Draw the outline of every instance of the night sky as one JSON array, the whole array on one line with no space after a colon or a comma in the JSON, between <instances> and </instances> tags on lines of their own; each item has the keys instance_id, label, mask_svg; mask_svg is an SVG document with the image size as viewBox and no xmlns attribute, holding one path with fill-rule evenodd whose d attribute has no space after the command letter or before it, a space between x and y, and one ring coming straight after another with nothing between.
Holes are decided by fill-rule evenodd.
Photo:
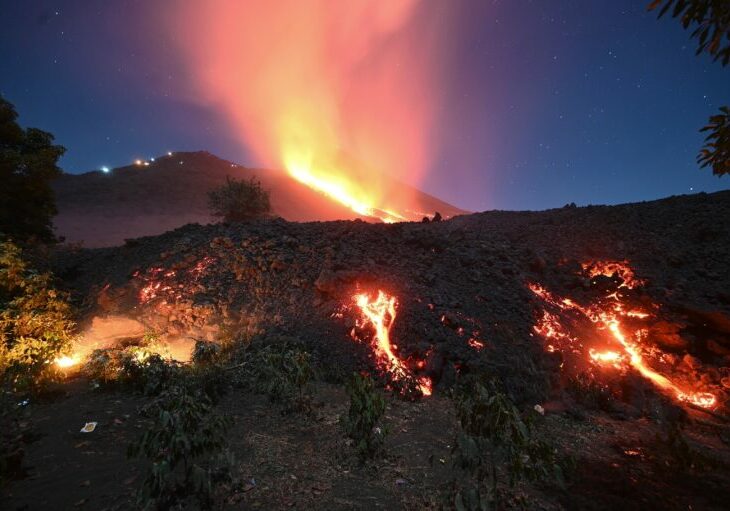
<instances>
[{"instance_id":1,"label":"night sky","mask_svg":"<svg viewBox=\"0 0 730 511\"><path fill-rule=\"evenodd\" d=\"M420 188L458 206L472 210L499 209L541 209L573 202L580 204L610 204L652 199L671 195L729 188L730 180L714 177L709 169L699 169L694 159L704 137L698 131L722 104L730 104L730 71L705 56L695 56L695 44L676 20L644 12L648 0L482 1L452 1L456 26L446 68L433 157ZM167 32L158 28L148 10L174 4L162 1L102 0L28 1L0 0L0 94L17 106L21 124L49 130L68 150L61 163L67 172L84 172L104 166L114 167L174 150L205 150L246 165L259 165L218 109L192 102L178 89L188 78Z\"/></svg>"}]
</instances>

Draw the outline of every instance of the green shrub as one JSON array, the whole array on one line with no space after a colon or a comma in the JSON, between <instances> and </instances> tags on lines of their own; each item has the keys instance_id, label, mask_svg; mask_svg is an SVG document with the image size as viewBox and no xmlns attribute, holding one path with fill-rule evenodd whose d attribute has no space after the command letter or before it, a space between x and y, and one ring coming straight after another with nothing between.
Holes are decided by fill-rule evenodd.
<instances>
[{"instance_id":1,"label":"green shrub","mask_svg":"<svg viewBox=\"0 0 730 511\"><path fill-rule=\"evenodd\" d=\"M383 444L387 431L378 425L385 411L386 405L382 394L376 391L373 380L369 376L353 373L351 380L346 384L346 390L350 400L350 404L347 415L342 417L341 421L347 436L353 440L356 451L361 458L372 457Z\"/></svg>"},{"instance_id":2,"label":"green shrub","mask_svg":"<svg viewBox=\"0 0 730 511\"><path fill-rule=\"evenodd\" d=\"M314 376L314 369L311 355L300 347L296 343L285 339L281 342L274 342L264 347L253 350L247 364L247 372L254 388L259 392L266 394L272 401L284 404L286 411L309 411L311 407L311 394L310 383Z\"/></svg>"},{"instance_id":3,"label":"green shrub","mask_svg":"<svg viewBox=\"0 0 730 511\"><path fill-rule=\"evenodd\" d=\"M492 384L486 386L474 381L461 388L456 397L456 407L462 430L457 439L454 450L456 468L467 475L461 484L457 484L453 502L457 509L481 510L492 509L497 505L499 498L497 487L501 471L506 470L510 487L520 480L552 480L562 484L563 472L557 460L556 450L546 442L537 438L531 420L524 420L514 404Z\"/></svg>"},{"instance_id":4,"label":"green shrub","mask_svg":"<svg viewBox=\"0 0 730 511\"><path fill-rule=\"evenodd\" d=\"M112 385L125 385L142 392L146 395L155 395L159 393L181 376L184 371L183 366L174 360L166 359L157 353L151 352L140 346L129 346L125 348L110 348L94 350L89 356L82 370L86 376L98 384L107 386Z\"/></svg>"},{"instance_id":5,"label":"green shrub","mask_svg":"<svg viewBox=\"0 0 730 511\"><path fill-rule=\"evenodd\" d=\"M52 284L51 273L39 273L31 269L24 260L21 249L10 241L0 243L0 376L15 391L39 392L50 382L58 378L61 373L55 361L59 357L70 353L74 336L75 324L72 319L72 312L68 295L55 289Z\"/></svg>"},{"instance_id":6,"label":"green shrub","mask_svg":"<svg viewBox=\"0 0 730 511\"><path fill-rule=\"evenodd\" d=\"M167 359L156 353L148 354L142 358L128 350L123 353L121 361L122 363L120 375L121 381L129 383L133 387L147 395L154 395L159 394L181 377L183 369L180 364L173 360Z\"/></svg>"},{"instance_id":7,"label":"green shrub","mask_svg":"<svg viewBox=\"0 0 730 511\"><path fill-rule=\"evenodd\" d=\"M123 350L119 349L107 348L105 349L96 349L88 356L84 365L82 371L88 378L100 385L109 385L118 382L121 371L122 365Z\"/></svg>"},{"instance_id":8,"label":"green shrub","mask_svg":"<svg viewBox=\"0 0 730 511\"><path fill-rule=\"evenodd\" d=\"M191 358L193 363L199 365L205 365L215 363L220 358L222 350L219 344L198 339L195 343Z\"/></svg>"},{"instance_id":9,"label":"green shrub","mask_svg":"<svg viewBox=\"0 0 730 511\"><path fill-rule=\"evenodd\" d=\"M230 419L217 413L207 396L182 383L169 386L149 405L143 411L153 421L139 440L130 446L128 453L131 457L143 457L151 463L137 497L137 505L143 509L168 509L176 503L188 498L196 499L200 507L210 508L216 485L231 480L232 457L227 448L226 434L231 425Z\"/></svg>"},{"instance_id":10,"label":"green shrub","mask_svg":"<svg viewBox=\"0 0 730 511\"><path fill-rule=\"evenodd\" d=\"M269 192L263 189L260 182L254 178L247 180L238 180L227 177L225 184L209 192L209 207L213 216L222 217L225 222L241 222L263 217L269 214L271 210Z\"/></svg>"},{"instance_id":11,"label":"green shrub","mask_svg":"<svg viewBox=\"0 0 730 511\"><path fill-rule=\"evenodd\" d=\"M189 376L196 382L196 386L210 398L213 402L217 402L220 398L231 385L231 374L229 370L231 367L226 368L222 365L228 361L229 353L224 351L220 345L215 343L198 340L195 345L191 359L192 363L188 370Z\"/></svg>"}]
</instances>

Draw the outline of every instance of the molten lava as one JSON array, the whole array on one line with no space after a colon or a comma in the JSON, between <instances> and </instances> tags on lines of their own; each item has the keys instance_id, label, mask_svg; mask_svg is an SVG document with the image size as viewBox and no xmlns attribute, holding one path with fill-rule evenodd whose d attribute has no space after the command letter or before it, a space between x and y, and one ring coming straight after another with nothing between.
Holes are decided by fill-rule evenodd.
<instances>
[{"instance_id":1,"label":"molten lava","mask_svg":"<svg viewBox=\"0 0 730 511\"><path fill-rule=\"evenodd\" d=\"M313 171L310 165L296 160L287 158L285 165L290 175L300 182L340 203L360 215L377 218L386 223L392 223L409 219L395 212L374 206L374 199L368 197L365 189L356 186L352 181L347 178L347 174L343 173L335 174L328 177Z\"/></svg>"},{"instance_id":2,"label":"molten lava","mask_svg":"<svg viewBox=\"0 0 730 511\"><path fill-rule=\"evenodd\" d=\"M636 279L633 272L626 262L593 262L582 265L584 271L591 279L600 275L617 279L617 289L609 289L605 296L587 306L583 306L568 298L561 298L554 295L538 284L530 283L529 289L556 313L544 309L533 330L548 342L546 349L551 352L560 351L566 354L582 357L590 363L625 371L632 368L661 390L675 397L678 401L690 403L705 408L715 407L717 399L713 394L693 389L691 384L679 383L651 366L649 360L659 364L663 360L661 351L647 342L648 329L636 323L652 316L643 310L627 309L621 289L635 289L643 285L643 281ZM588 319L593 328L581 329L580 319Z\"/></svg>"},{"instance_id":3,"label":"molten lava","mask_svg":"<svg viewBox=\"0 0 730 511\"><path fill-rule=\"evenodd\" d=\"M373 346L378 362L383 365L395 380L401 380L410 376L410 371L403 361L394 353L395 347L391 344L390 332L396 317L396 298L388 295L382 291L378 291L377 299L373 300L368 294L362 293L355 295L354 300L361 312L365 321L363 325L370 324L374 327L374 335L372 341ZM417 380L419 389L424 396L429 396L432 392L432 381L427 377L422 377Z\"/></svg>"}]
</instances>

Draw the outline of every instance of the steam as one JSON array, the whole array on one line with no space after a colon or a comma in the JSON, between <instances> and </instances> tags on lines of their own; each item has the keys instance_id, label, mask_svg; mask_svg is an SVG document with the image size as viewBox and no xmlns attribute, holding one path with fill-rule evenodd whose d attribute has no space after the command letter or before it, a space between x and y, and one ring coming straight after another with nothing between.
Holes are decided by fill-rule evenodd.
<instances>
[{"instance_id":1,"label":"steam","mask_svg":"<svg viewBox=\"0 0 730 511\"><path fill-rule=\"evenodd\" d=\"M255 155L258 164L285 169L306 179L325 181L355 197L350 200L387 210L385 182L380 173L417 185L432 153L431 133L438 109L439 69L442 59L447 25L442 7L413 0L310 0L190 0L167 12L168 22L189 72L195 98L217 105L229 118L242 143Z\"/></svg>"}]
</instances>

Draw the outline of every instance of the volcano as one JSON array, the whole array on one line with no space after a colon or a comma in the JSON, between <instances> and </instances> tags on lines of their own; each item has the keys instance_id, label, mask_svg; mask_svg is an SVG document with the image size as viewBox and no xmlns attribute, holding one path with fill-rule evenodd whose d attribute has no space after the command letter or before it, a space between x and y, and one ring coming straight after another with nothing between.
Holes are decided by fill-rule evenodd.
<instances>
[{"instance_id":1,"label":"volcano","mask_svg":"<svg viewBox=\"0 0 730 511\"><path fill-rule=\"evenodd\" d=\"M270 193L273 214L287 220L299 222L361 219L372 222L381 222L376 218L360 215L333 199L308 187L284 172L274 170L249 168L220 158L206 151L170 153L164 156L114 169L107 173L96 171L79 174L65 174L53 184L59 212L54 221L58 235L64 237L67 242L81 242L88 247L103 247L119 245L126 239L159 234L189 223L207 224L214 221L207 206L207 192L225 182L227 176L238 179L257 178ZM438 211L445 219L467 212L401 182L382 177L389 191L387 199L408 220L419 220Z\"/></svg>"}]
</instances>

